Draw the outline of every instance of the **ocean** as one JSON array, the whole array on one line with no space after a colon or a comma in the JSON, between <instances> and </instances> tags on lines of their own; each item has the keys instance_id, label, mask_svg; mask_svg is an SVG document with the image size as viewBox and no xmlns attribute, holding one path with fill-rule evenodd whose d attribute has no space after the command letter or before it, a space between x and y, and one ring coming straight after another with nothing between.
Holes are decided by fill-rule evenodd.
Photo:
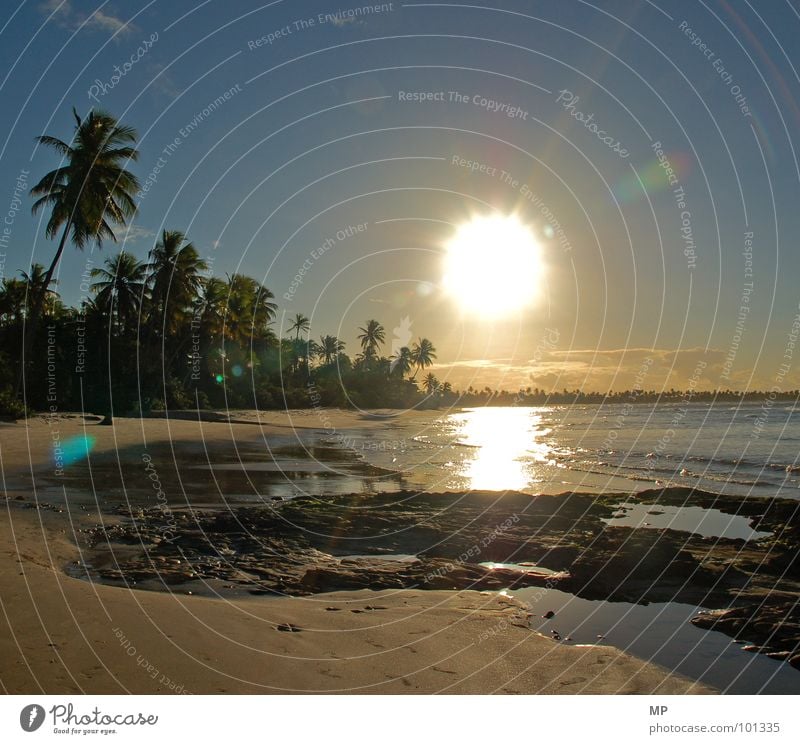
<instances>
[{"instance_id":1,"label":"ocean","mask_svg":"<svg viewBox=\"0 0 800 744\"><path fill-rule=\"evenodd\" d=\"M567 405L532 407L489 407L443 411L413 412L387 417L385 428L348 431L344 442L366 463L401 475L407 484L432 490L518 490L531 493L590 492L633 492L663 486L693 487L709 492L752 497L800 498L800 408L778 402L767 408L758 403L727 404L649 404Z\"/></svg>"}]
</instances>

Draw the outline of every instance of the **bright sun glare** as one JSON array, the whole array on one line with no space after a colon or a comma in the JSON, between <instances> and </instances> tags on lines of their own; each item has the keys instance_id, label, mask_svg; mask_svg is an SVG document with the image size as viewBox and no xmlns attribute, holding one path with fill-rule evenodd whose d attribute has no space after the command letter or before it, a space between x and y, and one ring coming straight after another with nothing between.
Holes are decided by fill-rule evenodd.
<instances>
[{"instance_id":1,"label":"bright sun glare","mask_svg":"<svg viewBox=\"0 0 800 744\"><path fill-rule=\"evenodd\" d=\"M494 215L476 217L459 227L447 245L443 281L444 288L465 310L495 317L518 310L532 302L538 294L542 278L540 248L531 230L514 216Z\"/></svg>"}]
</instances>

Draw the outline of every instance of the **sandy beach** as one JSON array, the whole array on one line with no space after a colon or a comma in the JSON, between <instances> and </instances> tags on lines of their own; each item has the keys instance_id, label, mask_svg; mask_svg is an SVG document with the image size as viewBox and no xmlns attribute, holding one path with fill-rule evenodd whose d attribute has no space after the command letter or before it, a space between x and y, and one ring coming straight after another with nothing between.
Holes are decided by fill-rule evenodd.
<instances>
[{"instance_id":1,"label":"sandy beach","mask_svg":"<svg viewBox=\"0 0 800 744\"><path fill-rule=\"evenodd\" d=\"M221 599L190 595L185 591L147 591L90 582L67 574L64 567L80 559L78 529L98 519L69 496L59 500L53 477L52 447L55 427L61 440L85 433L95 437L90 461L108 459L141 467L142 448L170 444L178 459L193 446L220 453L241 442L290 434L293 429L322 429L317 411L262 416L261 424L159 420L117 419L113 428L72 417L0 425L0 460L6 496L0 521L0 596L3 612L0 642L2 688L5 693L264 693L293 692L430 693L705 693L714 691L607 646L564 646L529 629L515 601L494 591L368 590L314 594L303 597L240 597ZM327 419L337 430L382 425L347 412L325 411ZM104 483L97 483L86 504L102 497Z\"/></svg>"}]
</instances>

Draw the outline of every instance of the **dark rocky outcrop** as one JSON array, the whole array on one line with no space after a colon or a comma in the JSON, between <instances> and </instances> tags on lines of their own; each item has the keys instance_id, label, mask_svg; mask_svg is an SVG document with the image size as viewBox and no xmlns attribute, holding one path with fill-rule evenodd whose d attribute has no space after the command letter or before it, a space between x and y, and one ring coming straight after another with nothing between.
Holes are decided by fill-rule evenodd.
<instances>
[{"instance_id":1,"label":"dark rocky outcrop","mask_svg":"<svg viewBox=\"0 0 800 744\"><path fill-rule=\"evenodd\" d=\"M745 641L753 646L752 650L756 650L775 658L787 660L794 666L800 666L800 597L787 597L779 594L765 596L759 603L701 613L693 618L691 622L698 627L722 632L735 639Z\"/></svg>"},{"instance_id":2,"label":"dark rocky outcrop","mask_svg":"<svg viewBox=\"0 0 800 744\"><path fill-rule=\"evenodd\" d=\"M640 602L678 601L724 610L720 614L699 616L694 624L742 637L766 653L786 652L787 661L796 656L798 635L797 609L788 606L799 595L797 501L744 499L673 488L627 496L576 494L537 497L519 493L418 493L360 494L322 498L305 497L227 510L119 509L119 524L87 530L88 566L71 567L74 572L108 581L155 588L193 582L222 582L256 593L305 594L335 590L370 588L493 589L538 586L556 587L588 599ZM751 541L704 537L668 529L636 529L612 526L605 522L623 501L664 506L702 506L749 518L751 526L770 536Z\"/></svg>"}]
</instances>

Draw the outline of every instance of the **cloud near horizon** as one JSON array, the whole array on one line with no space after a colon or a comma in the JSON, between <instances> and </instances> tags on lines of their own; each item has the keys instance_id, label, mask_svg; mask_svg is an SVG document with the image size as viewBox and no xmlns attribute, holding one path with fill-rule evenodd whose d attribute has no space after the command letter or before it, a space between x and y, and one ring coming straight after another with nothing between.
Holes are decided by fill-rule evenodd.
<instances>
[{"instance_id":1,"label":"cloud near horizon","mask_svg":"<svg viewBox=\"0 0 800 744\"><path fill-rule=\"evenodd\" d=\"M621 391L639 387L646 390L679 389L740 389L746 387L763 387L766 383L755 378L750 382L751 370L744 370L731 376L729 380L720 378L726 354L722 349L707 349L698 347L686 349L651 349L643 348L546 350L534 360L514 359L474 359L435 364L432 370L441 380L450 382L457 389L467 389L470 385L480 390L487 386L496 389L516 390L529 387L550 391L577 388L586 391Z\"/></svg>"}]
</instances>

